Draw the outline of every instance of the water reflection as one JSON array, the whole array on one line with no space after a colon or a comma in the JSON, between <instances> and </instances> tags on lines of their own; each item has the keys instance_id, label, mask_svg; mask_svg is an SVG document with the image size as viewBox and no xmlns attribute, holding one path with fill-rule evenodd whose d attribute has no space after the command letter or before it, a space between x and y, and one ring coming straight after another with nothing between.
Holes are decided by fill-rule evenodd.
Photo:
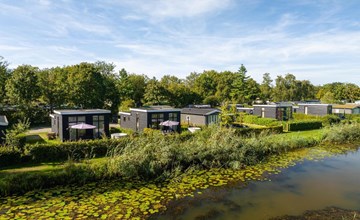
<instances>
[{"instance_id":1,"label":"water reflection","mask_svg":"<svg viewBox=\"0 0 360 220\"><path fill-rule=\"evenodd\" d=\"M259 182L255 181L251 182L245 186L242 184L240 188L235 186L215 187L204 190L201 195L197 195L193 198L186 198L172 202L168 207L168 210L163 215L153 217L157 219L267 219L278 216L285 215L298 215L307 210L315 210L333 206L347 209L356 210L360 210L360 151L353 152L328 158L321 161L305 161L285 170L279 174L271 176L271 181L265 182Z\"/></svg>"}]
</instances>

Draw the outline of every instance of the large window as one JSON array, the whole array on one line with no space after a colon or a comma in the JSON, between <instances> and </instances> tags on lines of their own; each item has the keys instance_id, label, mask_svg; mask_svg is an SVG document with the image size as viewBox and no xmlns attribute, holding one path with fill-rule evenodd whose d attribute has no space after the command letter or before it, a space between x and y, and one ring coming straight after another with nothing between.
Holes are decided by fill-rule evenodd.
<instances>
[{"instance_id":1,"label":"large window","mask_svg":"<svg viewBox=\"0 0 360 220\"><path fill-rule=\"evenodd\" d=\"M154 129L160 129L160 123L164 121L164 114L162 113L158 113L156 114L151 114L151 128Z\"/></svg>"},{"instance_id":2,"label":"large window","mask_svg":"<svg viewBox=\"0 0 360 220\"><path fill-rule=\"evenodd\" d=\"M105 135L104 126L104 116L102 115L94 115L93 118L93 125L97 127L94 130L94 134L93 132L94 138L100 138L104 133Z\"/></svg>"},{"instance_id":3,"label":"large window","mask_svg":"<svg viewBox=\"0 0 360 220\"><path fill-rule=\"evenodd\" d=\"M85 116L72 116L68 118L68 127L70 136L70 140L77 140L85 137L86 133L86 130L75 129L69 128L73 125L75 125L81 123L85 123Z\"/></svg>"},{"instance_id":4,"label":"large window","mask_svg":"<svg viewBox=\"0 0 360 220\"><path fill-rule=\"evenodd\" d=\"M216 114L212 115L209 115L207 118L208 121L206 122L209 124L217 124L218 122L218 115Z\"/></svg>"},{"instance_id":5,"label":"large window","mask_svg":"<svg viewBox=\"0 0 360 220\"><path fill-rule=\"evenodd\" d=\"M178 121L178 113L169 113L169 120L172 121Z\"/></svg>"}]
</instances>

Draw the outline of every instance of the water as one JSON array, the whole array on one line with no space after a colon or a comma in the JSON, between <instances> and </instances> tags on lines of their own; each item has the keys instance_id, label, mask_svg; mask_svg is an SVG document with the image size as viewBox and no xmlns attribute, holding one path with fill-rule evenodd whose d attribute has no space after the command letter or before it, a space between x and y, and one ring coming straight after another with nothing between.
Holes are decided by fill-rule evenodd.
<instances>
[{"instance_id":1,"label":"water","mask_svg":"<svg viewBox=\"0 0 360 220\"><path fill-rule=\"evenodd\" d=\"M308 210L318 210L333 206L345 209L356 210L360 210L360 150L342 155L335 156L319 161L305 161L285 170L279 174L270 177L271 181L264 182L256 181L251 182L244 187L242 183L223 187L214 187L203 191L201 195L197 195L193 198L186 198L172 202L168 207L167 211L160 216L155 216L156 219L248 219L267 219L278 216L287 215L299 215Z\"/></svg>"}]
</instances>

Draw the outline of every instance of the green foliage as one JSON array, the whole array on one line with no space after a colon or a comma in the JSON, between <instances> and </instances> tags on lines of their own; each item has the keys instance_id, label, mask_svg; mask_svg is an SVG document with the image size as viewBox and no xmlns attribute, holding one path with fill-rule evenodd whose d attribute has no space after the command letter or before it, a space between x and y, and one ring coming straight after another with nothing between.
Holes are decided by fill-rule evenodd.
<instances>
[{"instance_id":1,"label":"green foliage","mask_svg":"<svg viewBox=\"0 0 360 220\"><path fill-rule=\"evenodd\" d=\"M26 137L25 132L29 129L30 125L30 123L28 119L24 119L23 121L18 121L18 123L13 125L11 129L7 130L5 137L5 144L8 149L17 150L21 152L24 152L24 149L26 141Z\"/></svg>"},{"instance_id":2,"label":"green foliage","mask_svg":"<svg viewBox=\"0 0 360 220\"><path fill-rule=\"evenodd\" d=\"M318 129L322 127L322 121L310 120L306 120L304 121L291 121L286 124L286 130L289 131L298 131L309 130Z\"/></svg>"},{"instance_id":3,"label":"green foliage","mask_svg":"<svg viewBox=\"0 0 360 220\"><path fill-rule=\"evenodd\" d=\"M265 126L276 126L281 125L281 122L277 121L276 119L266 118L262 118L258 116L252 115L246 115L246 114L241 116L241 120L243 123L252 124L260 125Z\"/></svg>"},{"instance_id":4,"label":"green foliage","mask_svg":"<svg viewBox=\"0 0 360 220\"><path fill-rule=\"evenodd\" d=\"M1 55L0 58L0 104L6 103L5 102L6 92L5 88L7 79L9 78L10 74L8 68L9 63L6 61L4 61L4 59Z\"/></svg>"},{"instance_id":5,"label":"green foliage","mask_svg":"<svg viewBox=\"0 0 360 220\"><path fill-rule=\"evenodd\" d=\"M315 120L322 121L323 125L326 126L332 125L335 124L340 123L340 118L336 115L330 114L322 116L308 115L300 113L294 113L293 115L293 119L294 121L298 121Z\"/></svg>"},{"instance_id":6,"label":"green foliage","mask_svg":"<svg viewBox=\"0 0 360 220\"><path fill-rule=\"evenodd\" d=\"M219 100L216 96L213 95L211 96L206 97L203 101L203 104L207 104L211 106L212 107L220 106L219 105L220 101Z\"/></svg>"},{"instance_id":7,"label":"green foliage","mask_svg":"<svg viewBox=\"0 0 360 220\"><path fill-rule=\"evenodd\" d=\"M353 124L338 125L331 128L325 135L324 141L328 142L332 144L339 144L352 142L357 141L357 143L360 139L360 123L351 123Z\"/></svg>"},{"instance_id":8,"label":"green foliage","mask_svg":"<svg viewBox=\"0 0 360 220\"><path fill-rule=\"evenodd\" d=\"M122 111L129 111L131 107L132 108L135 107L135 101L131 99L127 99L123 101L122 100L119 110Z\"/></svg>"},{"instance_id":9,"label":"green foliage","mask_svg":"<svg viewBox=\"0 0 360 220\"><path fill-rule=\"evenodd\" d=\"M219 116L220 120L220 125L228 127L235 122L238 114L235 104L234 106L233 104L229 110L229 104L228 102L224 102L221 107L221 112Z\"/></svg>"}]
</instances>

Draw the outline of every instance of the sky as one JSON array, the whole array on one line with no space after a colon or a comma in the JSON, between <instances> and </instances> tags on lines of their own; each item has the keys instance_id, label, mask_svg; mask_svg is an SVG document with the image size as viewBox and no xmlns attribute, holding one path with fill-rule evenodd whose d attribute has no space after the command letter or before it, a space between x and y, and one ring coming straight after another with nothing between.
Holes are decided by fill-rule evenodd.
<instances>
[{"instance_id":1,"label":"sky","mask_svg":"<svg viewBox=\"0 0 360 220\"><path fill-rule=\"evenodd\" d=\"M0 0L0 54L10 65L10 69L25 64L46 68L89 62L103 61L115 64L117 70L124 68L131 73L143 74L160 79L164 75L174 75L183 79L192 72L200 73L206 70L227 71L237 71L242 63L247 69L250 76L260 83L264 73L268 72L272 78L290 73L300 80L309 80L316 85L334 82L348 82L360 85L360 0L303 0L299 1L279 0Z\"/></svg>"}]
</instances>

